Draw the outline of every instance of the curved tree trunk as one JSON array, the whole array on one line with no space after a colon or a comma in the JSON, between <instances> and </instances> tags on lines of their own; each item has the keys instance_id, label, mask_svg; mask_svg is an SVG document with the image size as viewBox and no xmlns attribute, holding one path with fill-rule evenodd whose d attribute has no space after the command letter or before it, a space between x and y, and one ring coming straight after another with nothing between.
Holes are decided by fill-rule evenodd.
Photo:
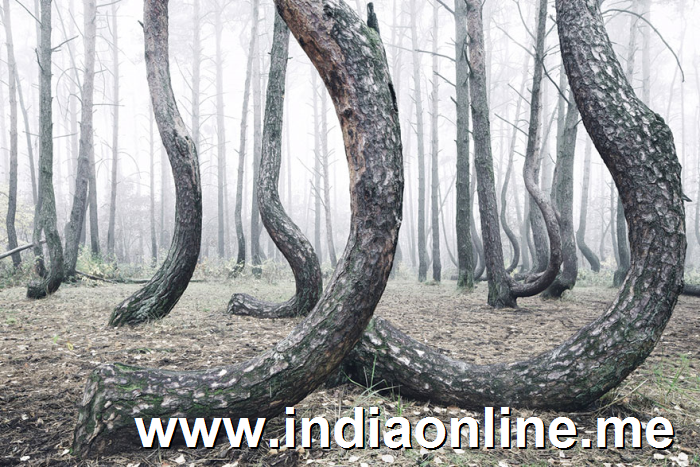
<instances>
[{"instance_id":1,"label":"curved tree trunk","mask_svg":"<svg viewBox=\"0 0 700 467\"><path fill-rule=\"evenodd\" d=\"M576 410L587 406L618 384L644 361L659 340L683 286L683 272L686 247L684 207L679 164L670 130L661 117L646 107L636 96L626 80L608 39L597 3L585 0L556 0L557 21L565 67L584 124L620 191L630 227L632 266L616 298L605 313L554 349L526 361L482 366L454 360L407 336L377 317L368 327L360 344L347 359L349 373L356 378L363 377L362 369L370 370L374 381L383 381L406 396L430 400L434 403L467 407L512 406L559 410Z\"/></svg>"},{"instance_id":2,"label":"curved tree trunk","mask_svg":"<svg viewBox=\"0 0 700 467\"><path fill-rule=\"evenodd\" d=\"M576 233L576 242L583 255L589 263L594 272L600 272L600 261L596 254L588 247L585 241L585 237L587 220L587 214L589 198L591 161L591 152L592 144L590 138L587 138L585 147L583 180L582 187L580 209L579 227Z\"/></svg>"},{"instance_id":3,"label":"curved tree trunk","mask_svg":"<svg viewBox=\"0 0 700 467\"><path fill-rule=\"evenodd\" d=\"M79 249L81 234L85 226L85 218L88 202L88 191L90 167L90 153L94 151L93 138L93 96L95 72L96 16L96 5L95 0L84 0L84 67L83 82L81 92L81 109L79 151L77 157L77 167L73 200L69 221L66 227L65 250L65 274L68 279L74 276Z\"/></svg>"},{"instance_id":4,"label":"curved tree trunk","mask_svg":"<svg viewBox=\"0 0 700 467\"><path fill-rule=\"evenodd\" d=\"M72 451L79 456L123 448L125 442L140 446L134 427L134 417L149 419L156 417L272 417L298 402L326 380L360 339L383 292L392 266L401 218L403 183L400 127L394 94L384 49L376 32L364 25L345 2L301 0L276 0L278 10L318 70L331 94L343 132L349 169L352 218L350 234L343 256L323 296L309 316L284 340L268 351L248 361L224 368L185 372L140 369L121 365L102 365L91 375L80 407ZM149 50L148 69L155 67L153 51L155 44L160 58L167 54L167 0L147 0L145 4L144 29ZM157 62L167 68L167 60Z\"/></svg>"},{"instance_id":5,"label":"curved tree trunk","mask_svg":"<svg viewBox=\"0 0 700 467\"><path fill-rule=\"evenodd\" d=\"M248 112L253 61L255 54L255 47L257 39L258 22L258 9L257 0L253 0L251 36L250 45L249 45L244 88L240 134L240 140L235 207L235 214L234 212L237 240L237 258L233 273L234 277L238 276L245 269L246 255L246 241L242 218L243 188L244 179Z\"/></svg>"},{"instance_id":6,"label":"curved tree trunk","mask_svg":"<svg viewBox=\"0 0 700 467\"><path fill-rule=\"evenodd\" d=\"M63 278L63 250L57 227L55 200L53 184L53 132L52 109L52 70L51 20L51 0L41 0L41 33L40 46L38 51L40 67L40 143L38 200L36 210L34 235L33 242L41 253L40 239L42 231L44 233L49 253L50 266L48 272L42 276L42 280L30 282L27 289L27 297L35 299L42 298L53 293L59 288ZM43 254L36 258L40 265L40 271L43 267Z\"/></svg>"},{"instance_id":7,"label":"curved tree trunk","mask_svg":"<svg viewBox=\"0 0 700 467\"><path fill-rule=\"evenodd\" d=\"M175 181L176 197L176 222L173 237L168 254L160 268L144 287L125 300L114 309L109 321L111 326L135 325L164 318L177 303L187 287L195 269L201 245L202 219L202 193L197 150L180 115L170 82L167 42L163 42L155 30L145 33L147 76L155 118L163 144L168 155ZM156 17L145 16L156 30L155 22L161 21L159 26L165 28L161 33L167 37L167 19L157 19L158 14L167 14L167 5L155 5L145 2L152 9L146 12Z\"/></svg>"},{"instance_id":8,"label":"curved tree trunk","mask_svg":"<svg viewBox=\"0 0 700 467\"><path fill-rule=\"evenodd\" d=\"M553 192L554 203L559 213L559 221L563 256L562 269L552 284L541 295L548 298L559 298L565 291L573 288L576 282L578 270L577 255L573 221L573 181L574 161L579 113L571 93L569 93L569 102L562 133L559 137L557 143L557 158L554 175Z\"/></svg>"},{"instance_id":9,"label":"curved tree trunk","mask_svg":"<svg viewBox=\"0 0 700 467\"><path fill-rule=\"evenodd\" d=\"M257 185L260 210L262 221L270 236L290 264L295 277L296 295L282 304L264 302L246 294L234 294L228 305L228 313L240 315L248 315L263 318L274 318L304 316L317 304L322 292L322 275L318 257L310 243L285 212L280 200L278 187L280 174L285 81L288 57L289 30L280 16L276 14L268 80L267 98L263 131L263 143L259 176Z\"/></svg>"}]
</instances>

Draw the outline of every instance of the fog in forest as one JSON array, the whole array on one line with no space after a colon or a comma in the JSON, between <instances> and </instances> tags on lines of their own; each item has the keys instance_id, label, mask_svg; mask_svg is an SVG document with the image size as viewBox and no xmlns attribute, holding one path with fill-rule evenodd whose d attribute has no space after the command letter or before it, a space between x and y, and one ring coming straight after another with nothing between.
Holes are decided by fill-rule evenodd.
<instances>
[{"instance_id":1,"label":"fog in forest","mask_svg":"<svg viewBox=\"0 0 700 467\"><path fill-rule=\"evenodd\" d=\"M171 0L170 17L171 76L178 107L191 133L195 132L202 179L204 215L200 262L205 266L230 268L238 254L234 216L240 160L242 165L242 218L244 235L250 240L255 146L260 144L274 12L271 1L241 2ZM87 214L81 245L89 249L92 230L97 226L100 256L147 276L156 245L158 262L162 260L170 244L174 226L174 186L170 166L152 118L143 54L142 1L97 2L93 119L93 137L97 224ZM422 241L430 264L435 253L432 211L438 209L439 253L445 279L456 275L455 214L456 144L454 23L449 5L407 0L376 0L375 8L397 94L402 130L406 184L398 258L402 272L413 275L418 269ZM684 193L695 202L687 204L689 241L688 266L696 265L698 176L700 160L699 130L700 94L696 29L700 7L692 1L606 1L601 5L619 60L632 74L630 79L638 95L671 126L683 169ZM327 224L332 226L332 243L338 257L344 248L350 223L347 169L342 138L332 102L307 57L292 39L287 79L279 193L284 207L313 244L324 266L330 266ZM487 80L496 191L499 201L510 154L514 158L505 217L520 242L529 235L524 221L528 206L522 171L527 135L537 1L493 0L484 3ZM73 205L81 122L81 89L85 79L84 6L81 0L53 2L53 101L54 183L58 229L62 237ZM38 1L5 1L4 24L11 19L18 83L18 174L16 228L18 246L32 242L39 150L39 69L37 61ZM575 155L573 213L578 227L582 202L587 208L586 242L607 269L616 270L616 224L617 196L609 174L593 147L588 200L580 198L588 136L579 124ZM555 26L548 22L540 134L540 186L549 194L557 157L557 136L567 92ZM4 219L9 202L10 128L8 49L4 46L0 52L0 102L0 211ZM263 229L260 239L263 257L288 267ZM480 237L478 202L474 196L472 237ZM533 261L531 248L521 248L519 269ZM505 263L512 257L512 246L502 231ZM0 245L9 248L5 221L0 226ZM252 31L259 40L248 69ZM366 2L349 2L366 19ZM250 94L245 110L243 104L247 74ZM242 113L247 113L247 127L241 132ZM578 252L581 269L590 266ZM241 136L247 141L241 154ZM11 267L6 259L0 268Z\"/></svg>"}]
</instances>

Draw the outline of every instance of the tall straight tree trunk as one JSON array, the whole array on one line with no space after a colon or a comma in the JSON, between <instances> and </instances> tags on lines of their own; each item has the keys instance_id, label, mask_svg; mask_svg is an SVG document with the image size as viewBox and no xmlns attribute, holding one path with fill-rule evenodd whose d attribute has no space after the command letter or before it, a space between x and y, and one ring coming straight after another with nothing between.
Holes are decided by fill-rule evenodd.
<instances>
[{"instance_id":1,"label":"tall straight tree trunk","mask_svg":"<svg viewBox=\"0 0 700 467\"><path fill-rule=\"evenodd\" d=\"M63 278L63 250L57 227L56 211L53 184L53 132L52 109L52 52L51 37L52 23L51 0L41 0L41 37L38 55L41 73L40 89L40 135L39 184L37 210L33 239L35 245L40 243L42 231L44 233L49 253L50 267L41 280L32 282L28 285L27 297L36 299L45 297L53 293L59 288ZM43 264L43 255L36 259Z\"/></svg>"},{"instance_id":2,"label":"tall straight tree trunk","mask_svg":"<svg viewBox=\"0 0 700 467\"><path fill-rule=\"evenodd\" d=\"M455 22L456 100L456 179L455 183L456 199L456 218L455 222L456 230L458 269L458 287L471 291L474 286L474 262L470 229L470 220L472 216L472 204L470 198L469 135L469 84L468 41L466 25L467 5L464 0L455 0L454 16Z\"/></svg>"},{"instance_id":3,"label":"tall straight tree trunk","mask_svg":"<svg viewBox=\"0 0 700 467\"><path fill-rule=\"evenodd\" d=\"M417 20L417 0L410 0L411 12L410 21L414 90L414 96L416 115L418 191L417 230L418 267L418 281L425 281L427 276L428 260L425 229L426 225L426 215L425 211L426 200L425 159L423 106L421 80L421 68L418 37Z\"/></svg>"},{"instance_id":4,"label":"tall straight tree trunk","mask_svg":"<svg viewBox=\"0 0 700 467\"><path fill-rule=\"evenodd\" d=\"M5 224L8 240L8 250L14 250L18 245L15 223L17 200L18 176L18 124L16 76L17 72L14 51L11 15L9 0L3 0L3 15L2 19L5 27L7 55L9 95L10 119L10 137L9 160L9 181L8 204ZM13 264L16 269L21 263L21 256L19 252L12 255Z\"/></svg>"},{"instance_id":5,"label":"tall straight tree trunk","mask_svg":"<svg viewBox=\"0 0 700 467\"><path fill-rule=\"evenodd\" d=\"M327 123L328 103L327 92L322 89L321 108L321 143L323 176L323 190L325 217L326 233L328 253L332 268L335 268L337 264L337 258L334 241L332 218L332 210L330 190L331 185L330 174L330 157L328 145L328 121Z\"/></svg>"},{"instance_id":6,"label":"tall straight tree trunk","mask_svg":"<svg viewBox=\"0 0 700 467\"><path fill-rule=\"evenodd\" d=\"M437 74L439 73L438 62L438 38L439 16L439 4L434 1L433 8L433 44L432 67L433 72L432 77L432 88L431 103L432 107L431 118L431 212L432 240L432 266L433 280L437 282L441 281L440 235L439 176L439 146L438 117L439 83Z\"/></svg>"},{"instance_id":7,"label":"tall straight tree trunk","mask_svg":"<svg viewBox=\"0 0 700 467\"><path fill-rule=\"evenodd\" d=\"M403 183L400 126L385 53L379 37L363 23L345 2L323 4L304 0L277 0L278 10L321 74L332 96L344 135L349 168L352 217L348 246L339 262L342 267L335 275L311 315L277 346L249 361L213 370L182 372L140 369L121 365L102 365L91 375L82 400L73 442L73 453L80 456L124 449L124 443L140 445L134 426L134 416L148 419L178 415L191 419L198 417L272 417L300 401L324 382L359 340L385 287L391 268L400 225ZM167 42L167 0L147 0L145 4L144 29L149 40L157 31L162 48Z\"/></svg>"},{"instance_id":8,"label":"tall straight tree trunk","mask_svg":"<svg viewBox=\"0 0 700 467\"><path fill-rule=\"evenodd\" d=\"M600 260L596 255L587 245L585 241L585 237L587 221L587 215L589 199L590 181L591 161L592 143L589 137L586 139L583 168L583 178L581 196L579 226L576 235L576 240L579 248L594 272L600 272Z\"/></svg>"},{"instance_id":9,"label":"tall straight tree trunk","mask_svg":"<svg viewBox=\"0 0 700 467\"><path fill-rule=\"evenodd\" d=\"M118 172L119 152L119 107L120 103L119 90L120 83L119 78L119 49L118 34L117 5L112 3L112 32L113 36L112 47L113 71L113 98L114 102L113 109L112 158L111 177L110 206L107 239L107 253L109 258L114 258L115 252L115 236L117 201Z\"/></svg>"},{"instance_id":10,"label":"tall straight tree trunk","mask_svg":"<svg viewBox=\"0 0 700 467\"><path fill-rule=\"evenodd\" d=\"M279 197L279 177L280 173L284 106L285 81L288 58L289 30L280 16L276 14L267 93L261 162L258 184L261 218L270 236L288 261L295 276L296 288L295 296L281 304L261 301L247 294L234 294L228 305L228 313L240 315L248 315L263 318L275 318L305 316L317 303L322 293L322 276L319 260L311 244L285 212Z\"/></svg>"},{"instance_id":11,"label":"tall straight tree trunk","mask_svg":"<svg viewBox=\"0 0 700 467\"><path fill-rule=\"evenodd\" d=\"M191 130L193 143L198 150L200 146L200 114L201 60L202 49L201 38L201 23L200 0L193 0L193 11L192 20L193 30L192 51L193 55L192 68L191 99L192 104L191 119Z\"/></svg>"},{"instance_id":12,"label":"tall straight tree trunk","mask_svg":"<svg viewBox=\"0 0 700 467\"><path fill-rule=\"evenodd\" d=\"M259 41L256 40L253 56L252 78L253 108L253 184L251 206L251 255L252 271L255 277L260 278L262 274L262 270L261 266L263 259L263 255L260 246L260 232L261 234L260 222L259 203L257 191L257 183L260 164L262 145L262 133L261 122L262 118L260 56L260 48Z\"/></svg>"},{"instance_id":13,"label":"tall straight tree trunk","mask_svg":"<svg viewBox=\"0 0 700 467\"><path fill-rule=\"evenodd\" d=\"M114 309L109 321L110 326L135 325L164 318L177 303L187 287L196 267L201 245L202 221L202 205L201 182L197 150L180 115L170 81L170 70L168 56L168 36L167 13L167 1L148 0L145 7L144 19L148 26L144 25L145 45L145 57L148 84L155 118L163 144L167 152L175 182L176 200L175 229L168 254L160 268L146 285L125 300Z\"/></svg>"},{"instance_id":14,"label":"tall straight tree trunk","mask_svg":"<svg viewBox=\"0 0 700 467\"><path fill-rule=\"evenodd\" d=\"M217 137L217 253L220 260L226 257L225 233L226 229L225 220L225 197L226 175L226 141L224 107L223 64L223 55L221 47L222 43L223 23L223 5L217 2L217 8L214 15L215 43L216 85L216 115Z\"/></svg>"},{"instance_id":15,"label":"tall straight tree trunk","mask_svg":"<svg viewBox=\"0 0 700 467\"><path fill-rule=\"evenodd\" d=\"M312 80L314 132L314 147L313 182L312 193L313 197L314 225L314 240L313 244L319 263L322 263L323 256L322 252L321 217L321 208L322 196L320 187L321 179L321 139L320 130L321 122L320 122L318 90L316 74L312 72Z\"/></svg>"},{"instance_id":16,"label":"tall straight tree trunk","mask_svg":"<svg viewBox=\"0 0 700 467\"><path fill-rule=\"evenodd\" d=\"M149 157L150 165L149 169L150 183L150 226L151 248L151 266L156 267L158 260L158 251L156 231L155 208L155 171L154 150L153 111L152 106L149 106Z\"/></svg>"},{"instance_id":17,"label":"tall straight tree trunk","mask_svg":"<svg viewBox=\"0 0 700 467\"><path fill-rule=\"evenodd\" d=\"M427 399L434 403L474 408L489 406L512 406L558 410L576 410L586 407L620 383L647 358L659 340L670 317L683 283L683 270L686 245L680 169L669 127L638 99L626 81L606 33L600 10L595 3L584 0L556 0L557 22L566 71L585 125L621 193L630 225L633 262L624 285L606 312L555 348L525 361L505 364L479 365L452 359L407 336L379 317L368 327L360 344L346 360L349 374L356 382L365 369L374 382L381 381L408 397Z\"/></svg>"},{"instance_id":18,"label":"tall straight tree trunk","mask_svg":"<svg viewBox=\"0 0 700 467\"><path fill-rule=\"evenodd\" d=\"M32 199L35 206L36 206L38 201L36 175L34 159L34 149L32 141L32 133L30 127L30 123L28 111L24 101L24 97L21 82L16 66L15 69L15 78L19 100L20 108L23 118L28 160L32 190Z\"/></svg>"},{"instance_id":19,"label":"tall straight tree trunk","mask_svg":"<svg viewBox=\"0 0 700 467\"><path fill-rule=\"evenodd\" d=\"M94 151L93 136L93 104L95 69L96 25L96 5L95 0L84 0L83 4L84 16L84 69L81 98L80 139L72 207L68 224L66 228L65 251L65 274L67 278L74 276L80 243L81 234L85 227L85 219L88 202L88 190L91 185L90 175L92 160L91 155Z\"/></svg>"},{"instance_id":20,"label":"tall straight tree trunk","mask_svg":"<svg viewBox=\"0 0 700 467\"><path fill-rule=\"evenodd\" d=\"M248 110L251 85L251 79L253 63L255 56L255 45L257 41L258 22L258 0L253 0L252 5L252 20L251 37L248 52L244 89L242 111L240 132L239 153L236 190L235 211L234 215L236 228L237 242L237 256L236 265L234 269L234 276L238 275L245 269L246 255L246 241L242 218L243 204L243 189L245 170L245 157L246 153Z\"/></svg>"}]
</instances>

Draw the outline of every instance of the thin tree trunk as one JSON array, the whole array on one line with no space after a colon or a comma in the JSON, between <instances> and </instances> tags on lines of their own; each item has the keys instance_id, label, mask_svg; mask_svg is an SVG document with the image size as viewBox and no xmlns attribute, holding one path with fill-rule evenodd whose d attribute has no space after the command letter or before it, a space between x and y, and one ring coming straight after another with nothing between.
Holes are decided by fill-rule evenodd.
<instances>
[{"instance_id":1,"label":"thin tree trunk","mask_svg":"<svg viewBox=\"0 0 700 467\"><path fill-rule=\"evenodd\" d=\"M253 0L251 37L248 52L244 89L240 133L240 140L236 192L235 211L234 215L235 221L237 240L237 259L233 274L235 277L242 273L245 267L246 257L246 241L242 218L243 204L243 189L245 170L246 143L249 99L250 95L252 70L255 53L255 45L257 41L258 21L258 0Z\"/></svg>"},{"instance_id":2,"label":"thin tree trunk","mask_svg":"<svg viewBox=\"0 0 700 467\"><path fill-rule=\"evenodd\" d=\"M155 174L154 151L154 136L153 125L154 119L152 106L149 106L149 154L150 166L149 170L150 182L150 225L151 247L151 267L156 267L158 260L158 250L156 232L155 209Z\"/></svg>"},{"instance_id":3,"label":"thin tree trunk","mask_svg":"<svg viewBox=\"0 0 700 467\"><path fill-rule=\"evenodd\" d=\"M42 232L44 233L49 253L50 266L48 272L41 280L31 282L27 289L27 297L35 299L46 297L58 290L63 279L63 250L57 227L56 211L53 184L53 132L52 109L52 74L51 15L51 0L41 0L41 33L40 46L38 52L41 73L40 87L40 133L39 184L37 210L33 239L35 245L40 242ZM43 264L43 255L36 259Z\"/></svg>"},{"instance_id":4,"label":"thin tree trunk","mask_svg":"<svg viewBox=\"0 0 700 467\"><path fill-rule=\"evenodd\" d=\"M321 90L322 94L321 105L321 143L323 176L323 190L326 227L326 232L328 253L332 268L335 268L337 264L337 257L334 243L334 239L332 219L332 211L330 191L331 184L330 177L330 158L328 144L328 131L329 133L327 118L328 108L327 110L328 100L326 90Z\"/></svg>"},{"instance_id":5,"label":"thin tree trunk","mask_svg":"<svg viewBox=\"0 0 700 467\"><path fill-rule=\"evenodd\" d=\"M557 159L554 172L552 194L554 204L559 213L559 222L561 238L562 256L562 269L548 289L543 292L543 297L558 298L566 291L573 288L576 282L578 271L576 244L574 232L573 213L573 183L574 161L579 113L573 98L573 94L570 91L568 107L562 130L557 139ZM566 86L560 86L562 93ZM564 108L564 103L560 102L561 107Z\"/></svg>"},{"instance_id":6,"label":"thin tree trunk","mask_svg":"<svg viewBox=\"0 0 700 467\"><path fill-rule=\"evenodd\" d=\"M217 138L217 238L217 252L219 260L225 258L226 254L225 233L226 229L225 222L225 196L226 174L226 142L224 108L223 63L223 55L221 47L223 30L223 6L218 2L216 2L217 7L214 14L215 46L216 86L216 116Z\"/></svg>"},{"instance_id":7,"label":"thin tree trunk","mask_svg":"<svg viewBox=\"0 0 700 467\"><path fill-rule=\"evenodd\" d=\"M410 0L411 11L410 22L413 71L414 91L414 96L416 115L417 148L418 194L417 227L418 271L418 281L425 281L427 276L428 260L426 238L426 215L425 211L426 201L425 159L424 136L423 106L421 80L421 68L418 38L417 19L418 14L417 7L417 0Z\"/></svg>"},{"instance_id":8,"label":"thin tree trunk","mask_svg":"<svg viewBox=\"0 0 700 467\"><path fill-rule=\"evenodd\" d=\"M646 359L657 343L670 317L683 283L683 273L686 245L680 167L669 127L638 99L625 79L606 33L599 8L584 0L556 0L557 20L563 57L570 84L587 129L621 192L630 226L633 261L624 285L605 313L554 349L526 361L506 364L478 365L454 360L407 336L377 317L368 327L360 344L346 360L346 371L356 382L370 373L377 391L376 380L401 392L402 397L428 399L433 403L474 408L488 406L512 406L569 411L584 408L619 384ZM611 73L595 72L606 67Z\"/></svg>"},{"instance_id":9,"label":"thin tree trunk","mask_svg":"<svg viewBox=\"0 0 700 467\"><path fill-rule=\"evenodd\" d=\"M5 224L8 240L8 250L12 250L18 247L17 236L15 226L18 180L18 124L16 76L17 72L15 59L10 5L8 0L3 0L3 15L2 20L5 26L8 72L10 118L9 176L8 205ZM21 254L17 252L11 256L15 269L21 265Z\"/></svg>"},{"instance_id":10,"label":"thin tree trunk","mask_svg":"<svg viewBox=\"0 0 700 467\"><path fill-rule=\"evenodd\" d=\"M34 151L31 134L32 134L30 127L28 111L24 101L24 97L21 82L17 68L15 68L15 78L19 100L20 108L23 117L25 137L26 141L32 191L33 204L36 206L38 201L37 190L36 173L34 159Z\"/></svg>"},{"instance_id":11,"label":"thin tree trunk","mask_svg":"<svg viewBox=\"0 0 700 467\"><path fill-rule=\"evenodd\" d=\"M319 93L316 74L312 72L313 115L314 123L314 149L313 153L314 157L312 190L313 200L314 222L314 239L313 246L320 264L323 260L321 234L321 216L322 194L320 185L321 183L321 154L320 129L321 123L320 121L318 95Z\"/></svg>"},{"instance_id":12,"label":"thin tree trunk","mask_svg":"<svg viewBox=\"0 0 700 467\"><path fill-rule=\"evenodd\" d=\"M431 119L431 167L432 171L431 180L431 214L432 236L432 266L433 280L437 282L441 282L441 271L442 267L440 253L440 240L439 183L439 147L438 116L439 84L437 73L439 73L438 62L438 39L439 17L439 3L433 2L433 47L432 64L433 74L431 78L432 82L432 89L431 102L432 106Z\"/></svg>"},{"instance_id":13,"label":"thin tree trunk","mask_svg":"<svg viewBox=\"0 0 700 467\"><path fill-rule=\"evenodd\" d=\"M112 4L112 31L113 39L112 43L113 73L113 127L111 181L110 200L110 206L107 239L107 254L109 258L114 258L117 199L119 150L119 104L120 100L119 93L119 50L118 35L117 4Z\"/></svg>"},{"instance_id":14,"label":"thin tree trunk","mask_svg":"<svg viewBox=\"0 0 700 467\"><path fill-rule=\"evenodd\" d=\"M267 93L261 162L258 184L258 193L262 221L274 242L288 261L295 277L296 293L294 297L280 304L261 301L247 294L234 294L228 305L228 313L253 316L260 318L275 318L305 316L317 303L322 293L322 276L319 260L311 244L285 212L279 197L279 180L281 161L282 135L286 69L288 60L289 30L280 16L276 14Z\"/></svg>"},{"instance_id":15,"label":"thin tree trunk","mask_svg":"<svg viewBox=\"0 0 700 467\"><path fill-rule=\"evenodd\" d=\"M261 91L260 54L259 41L256 40L253 56L252 78L253 108L253 132L254 136L253 147L253 185L251 205L251 254L252 272L256 278L260 278L262 274L262 270L261 265L263 260L263 256L260 247L260 224L259 201L257 193L257 183L259 172L262 142L261 114L262 116Z\"/></svg>"},{"instance_id":16,"label":"thin tree trunk","mask_svg":"<svg viewBox=\"0 0 700 467\"><path fill-rule=\"evenodd\" d=\"M202 222L202 204L201 183L197 150L180 115L170 82L170 72L168 56L168 46L167 1L150 0L145 3L144 21L149 24L144 26L147 77L155 118L163 144L167 152L175 181L176 201L175 228L168 255L159 269L144 287L126 299L113 310L109 322L110 326L135 325L164 318L172 310L187 287L196 267L201 244Z\"/></svg>"},{"instance_id":17,"label":"thin tree trunk","mask_svg":"<svg viewBox=\"0 0 700 467\"><path fill-rule=\"evenodd\" d=\"M595 254L587 245L585 241L585 237L587 221L587 215L589 199L590 178L591 164L591 155L592 143L589 137L586 140L583 170L583 179L581 197L580 209L579 226L576 235L576 240L579 248L594 272L600 272L600 260Z\"/></svg>"},{"instance_id":18,"label":"thin tree trunk","mask_svg":"<svg viewBox=\"0 0 700 467\"><path fill-rule=\"evenodd\" d=\"M109 450L123 450L125 443L140 445L134 426L134 417L149 419L168 416L200 417L272 417L300 401L324 382L359 340L384 290L391 268L400 225L403 183L400 126L385 53L378 36L363 24L345 2L325 4L303 0L277 0L278 10L318 69L332 96L345 138L349 169L352 218L348 245L339 264L343 266L335 275L311 315L277 346L251 360L219 369L183 372L141 369L119 365L102 365L91 375L81 403L72 451L79 456L94 455ZM157 32L162 58L166 52L167 32L167 0L146 0L144 26L148 45ZM369 202L365 195L371 191ZM365 109L358 112L346 109Z\"/></svg>"}]
</instances>

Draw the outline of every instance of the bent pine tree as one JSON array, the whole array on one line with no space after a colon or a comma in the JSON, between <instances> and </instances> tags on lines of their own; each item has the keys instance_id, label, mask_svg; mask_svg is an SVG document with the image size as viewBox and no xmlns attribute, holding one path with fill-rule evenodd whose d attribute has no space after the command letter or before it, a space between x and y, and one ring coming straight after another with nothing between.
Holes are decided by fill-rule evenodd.
<instances>
[{"instance_id":1,"label":"bent pine tree","mask_svg":"<svg viewBox=\"0 0 700 467\"><path fill-rule=\"evenodd\" d=\"M670 318L682 287L686 247L685 218L679 163L670 129L659 115L650 110L636 95L625 77L606 32L596 0L556 0L560 42L567 76L584 124L604 162L610 170L621 196L630 232L631 266L615 299L604 314L553 349L526 361L491 365L477 365L449 358L402 333L379 317L367 328L360 344L347 359L346 371L358 382L369 371L374 379L400 389L402 395L448 405L453 404L465 407L512 406L559 410L575 410L589 405L618 384L644 361L654 348Z\"/></svg>"},{"instance_id":2,"label":"bent pine tree","mask_svg":"<svg viewBox=\"0 0 700 467\"><path fill-rule=\"evenodd\" d=\"M134 417L269 417L300 401L325 381L358 342L384 290L392 267L402 213L403 169L400 127L394 92L383 45L376 32L365 25L345 2L337 0L275 0L278 11L320 74L332 98L343 133L350 178L351 224L347 245L337 269L316 306L288 337L269 350L250 360L223 368L183 372L136 368L118 364L102 365L90 376L80 408L73 443L73 453L82 456L123 448L125 442L140 446L133 424ZM159 63L167 73L168 0L145 0L144 25L150 71ZM171 93L169 81L163 80L161 84Z\"/></svg>"}]
</instances>

